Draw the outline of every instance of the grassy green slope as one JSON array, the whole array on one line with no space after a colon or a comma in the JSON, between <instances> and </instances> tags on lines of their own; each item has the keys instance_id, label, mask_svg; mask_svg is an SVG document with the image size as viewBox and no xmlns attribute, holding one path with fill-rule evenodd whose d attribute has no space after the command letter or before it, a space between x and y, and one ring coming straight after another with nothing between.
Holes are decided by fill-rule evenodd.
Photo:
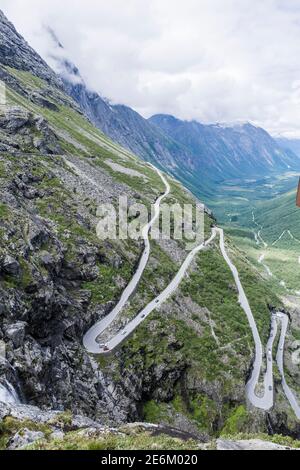
<instances>
[{"instance_id":1,"label":"grassy green slope","mask_svg":"<svg viewBox=\"0 0 300 470\"><path fill-rule=\"evenodd\" d=\"M284 230L290 230L294 236L300 240L300 209L295 205L296 194L294 190L284 195L263 203L257 204L255 214L258 223L263 226L262 235L270 243L275 242ZM290 237L286 237L280 241L280 247L291 248L295 244Z\"/></svg>"},{"instance_id":2,"label":"grassy green slope","mask_svg":"<svg viewBox=\"0 0 300 470\"><path fill-rule=\"evenodd\" d=\"M231 223L227 228L227 232L234 238L236 244L240 246L247 253L249 258L253 263L282 294L286 294L286 289L280 283L284 282L288 288L296 291L300 290L299 266L300 244L300 209L295 205L296 192L294 190L266 201L260 201L247 208L243 211L240 211L236 222ZM264 262L270 269L274 275L272 280L268 275L266 269L257 262L262 254L264 254ZM258 233L259 229L262 238L268 246L266 248L262 243L256 244L254 236L254 232ZM255 218L255 224L253 221L253 213Z\"/></svg>"},{"instance_id":3,"label":"grassy green slope","mask_svg":"<svg viewBox=\"0 0 300 470\"><path fill-rule=\"evenodd\" d=\"M233 416L240 412L238 407L243 406L243 427L254 418L245 408L244 385L253 353L251 333L244 314L237 302L237 296L232 277L215 243L211 248L199 255L189 275L171 300L163 306L162 311L155 312L135 333L114 358L100 361L101 367L113 380L124 384L124 374L129 379L143 373L141 394L137 394L141 412L146 419L152 413L152 420L160 421L162 412L172 424L176 424L176 414L180 413L192 421L198 429L214 433L220 431ZM72 105L63 105L54 96L60 91L52 90L52 99L57 111L41 106L12 89L8 89L9 104L26 109L45 118L59 137L60 144L65 154L77 156L96 168L100 168L117 182L137 195L137 199L149 205L164 188L157 174L144 163L114 143L91 125ZM126 284L131 275L134 263L138 260L139 248L136 244L114 243L104 246L96 240L94 225L76 223L78 212L77 204L89 203L90 207L94 201L80 201L57 180L50 179L40 183L46 190L51 186L51 192L35 204L40 215L54 223L67 248L70 261L74 261L73 246L85 240L96 245L100 251L106 250L106 261L98 263L99 274L96 280L87 280L81 287L91 292L93 308L117 299L122 288L115 282L118 274ZM268 288L259 273L253 270L247 259L230 243L231 255L237 263L254 311L263 340L266 340L269 326L269 305L281 304ZM158 267L154 275L146 269L141 286L131 303L128 316L132 314L164 286L176 271L178 266L168 251L154 244L151 262ZM27 90L38 91L48 90L48 84L26 73L10 69L9 73L18 79ZM170 180L172 191L171 195L173 202L188 202L194 199L175 180ZM5 179L18 172L17 158L6 155L1 160L6 168ZM124 174L112 167L111 162L145 175L148 179L147 184L141 178ZM55 164L31 149L37 155L37 167ZM110 260L116 254L122 254L122 265L117 269ZM206 215L206 235L214 221ZM0 205L0 213L5 217L8 208ZM159 376L159 369L166 369L162 377ZM72 235L64 236L69 229ZM243 430L237 426L236 432Z\"/></svg>"}]
</instances>

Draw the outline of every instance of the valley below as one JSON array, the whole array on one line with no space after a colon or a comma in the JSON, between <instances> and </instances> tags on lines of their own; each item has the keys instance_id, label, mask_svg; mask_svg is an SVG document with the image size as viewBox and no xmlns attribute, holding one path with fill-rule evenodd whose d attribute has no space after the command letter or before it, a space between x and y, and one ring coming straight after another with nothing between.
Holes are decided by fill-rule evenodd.
<instances>
[{"instance_id":1,"label":"valley below","mask_svg":"<svg viewBox=\"0 0 300 470\"><path fill-rule=\"evenodd\" d=\"M280 347L276 356L278 368L283 380L282 386L286 391L296 415L299 420L299 387L298 380L291 379L298 364L292 364L292 357L296 352L299 345L299 319L300 297L299 284L300 242L298 238L300 231L300 213L296 205L296 190L300 174L296 172L289 172L260 179L247 179L227 182L218 189L217 200L211 201L211 205L222 222L225 232L231 236L237 246L246 254L249 261L271 287L277 292L290 319L285 316L281 326L281 340L277 329L271 328L272 335L271 349L267 348L266 357L273 351L274 342L279 341ZM283 363L288 364L288 383L293 385L297 398L290 395L283 371ZM284 345L284 337L288 332L288 349Z\"/></svg>"},{"instance_id":2,"label":"valley below","mask_svg":"<svg viewBox=\"0 0 300 470\"><path fill-rule=\"evenodd\" d=\"M300 228L300 215L296 203L296 191L300 174L296 172L275 175L261 180L239 180L239 186L235 186L232 192L232 184L238 184L229 182L219 189L218 199L222 202L211 202L218 217L228 234L233 237L238 246L245 250L253 263L261 272L263 276L281 292L283 296L298 296L300 292L298 288L299 284L298 272L299 268Z\"/></svg>"}]
</instances>

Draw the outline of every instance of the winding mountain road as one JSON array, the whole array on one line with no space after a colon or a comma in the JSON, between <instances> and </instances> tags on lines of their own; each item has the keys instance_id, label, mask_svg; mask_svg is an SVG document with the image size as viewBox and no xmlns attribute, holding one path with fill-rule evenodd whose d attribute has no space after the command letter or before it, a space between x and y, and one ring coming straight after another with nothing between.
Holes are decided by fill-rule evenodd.
<instances>
[{"instance_id":1,"label":"winding mountain road","mask_svg":"<svg viewBox=\"0 0 300 470\"><path fill-rule=\"evenodd\" d=\"M284 367L284 355L285 341L289 320L288 316L284 314L278 313L277 316L281 323L281 332L276 359L279 371L281 376L282 382L282 386L285 394L296 416L300 421L300 407L295 396L290 388L287 383L285 378Z\"/></svg>"},{"instance_id":2,"label":"winding mountain road","mask_svg":"<svg viewBox=\"0 0 300 470\"><path fill-rule=\"evenodd\" d=\"M253 366L252 374L246 386L246 393L249 400L254 406L261 409L268 410L273 406L274 399L273 394L273 372L272 368L273 364L272 355L271 356L271 361L267 361L267 369L264 380L264 391L262 396L257 395L256 390L258 385L263 362L263 348L257 326L248 300L240 280L238 270L232 262L229 257L226 250L224 240L224 233L222 229L218 228L217 230L220 236L220 248L224 259L232 272L239 295L239 302L247 317L253 336L255 344L255 356ZM267 346L271 348L271 344Z\"/></svg>"},{"instance_id":3,"label":"winding mountain road","mask_svg":"<svg viewBox=\"0 0 300 470\"><path fill-rule=\"evenodd\" d=\"M133 333L134 330L149 316L152 311L156 309L170 297L175 292L186 273L187 270L196 254L211 242L216 237L216 230L213 229L212 236L205 242L195 248L189 253L176 275L171 282L161 294L154 299L130 322L126 326L123 330L115 335L111 340L106 343L105 347L97 342L97 338L107 327L105 322L106 318L100 322L87 333L84 340L84 344L87 350L92 353L109 353Z\"/></svg>"},{"instance_id":4,"label":"winding mountain road","mask_svg":"<svg viewBox=\"0 0 300 470\"><path fill-rule=\"evenodd\" d=\"M157 168L150 164L149 164L159 175L165 185L165 191L156 201L154 207L154 215L148 224L146 224L142 230L142 237L144 241L144 250L137 269L129 283L123 292L119 301L112 311L104 318L93 326L85 335L83 341L84 346L88 352L98 354L107 352L107 347L110 348L110 345L100 346L97 339L102 332L107 329L109 325L113 322L125 305L137 286L147 265L150 254L150 248L149 233L151 228L159 217L160 211L160 205L162 200L167 197L170 192L170 185L162 173ZM123 340L129 335L121 334ZM116 341L112 340L114 345L116 345Z\"/></svg>"},{"instance_id":5,"label":"winding mountain road","mask_svg":"<svg viewBox=\"0 0 300 470\"><path fill-rule=\"evenodd\" d=\"M85 335L83 341L84 346L89 353L96 354L107 354L111 352L131 335L146 318L175 292L186 273L195 255L209 245L218 233L221 253L231 271L238 290L238 300L247 317L253 335L255 346L255 353L251 376L246 385L246 395L249 401L254 407L268 411L274 406L273 354L273 348L277 333L279 319L281 322L281 333L276 360L282 379L283 389L298 419L300 419L300 408L294 395L285 380L283 358L285 341L289 320L286 314L279 312L272 315L270 335L264 355L262 343L255 320L236 267L228 256L225 246L223 229L213 226L211 237L193 249L187 256L173 279L167 287L155 298L132 320L120 331L104 344L99 344L98 338L117 317L138 285L149 259L150 253L149 231L159 216L161 201L170 193L170 187L166 179L159 170L153 167L165 184L166 190L156 201L154 215L151 221L143 228L142 233L145 247L137 269L130 282L123 292L119 301L112 311L104 318L93 326ZM265 356L266 362L263 384L259 382Z\"/></svg>"},{"instance_id":6,"label":"winding mountain road","mask_svg":"<svg viewBox=\"0 0 300 470\"><path fill-rule=\"evenodd\" d=\"M231 261L226 251L224 240L224 234L222 229L216 229L220 234L220 249L225 260L232 272L239 294L239 302L246 314L250 325L255 343L255 357L251 376L246 385L246 394L249 401L256 407L267 411L274 406L274 389L273 366L273 349L278 329L278 322L281 322L281 333L277 353L276 360L282 380L282 386L285 394L297 418L300 419L300 407L295 396L286 381L284 371L284 358L285 340L289 323L289 319L287 315L281 312L277 312L272 315L270 334L266 349L266 370L264 376L263 389L258 396L259 380L263 363L263 349L259 333L257 329L256 323L247 298L241 283L238 272L236 268Z\"/></svg>"}]
</instances>

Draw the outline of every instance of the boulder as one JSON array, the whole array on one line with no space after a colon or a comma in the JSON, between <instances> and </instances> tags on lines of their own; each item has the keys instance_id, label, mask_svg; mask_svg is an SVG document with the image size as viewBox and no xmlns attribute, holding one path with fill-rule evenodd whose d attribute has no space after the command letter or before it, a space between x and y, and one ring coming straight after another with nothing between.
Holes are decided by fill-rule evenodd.
<instances>
[{"instance_id":1,"label":"boulder","mask_svg":"<svg viewBox=\"0 0 300 470\"><path fill-rule=\"evenodd\" d=\"M65 436L64 432L60 431L61 430L57 430L55 431L50 435L50 439L55 440L63 440Z\"/></svg>"},{"instance_id":2,"label":"boulder","mask_svg":"<svg viewBox=\"0 0 300 470\"><path fill-rule=\"evenodd\" d=\"M6 274L14 276L19 276L20 272L20 265L18 261L16 259L9 255L6 255L3 261L2 265L2 269Z\"/></svg>"},{"instance_id":3,"label":"boulder","mask_svg":"<svg viewBox=\"0 0 300 470\"><path fill-rule=\"evenodd\" d=\"M44 438L45 436L43 432L37 431L31 431L26 428L22 430L21 430L11 438L8 445L8 449L12 450L21 449L35 442Z\"/></svg>"},{"instance_id":4,"label":"boulder","mask_svg":"<svg viewBox=\"0 0 300 470\"><path fill-rule=\"evenodd\" d=\"M261 439L241 440L235 441L231 440L217 439L217 450L226 451L256 450L254 451L263 450L263 451L270 450L268 451L275 450L279 451L286 450L300 450L298 449L293 449L287 446L278 445L278 444L267 441L259 440Z\"/></svg>"}]
</instances>

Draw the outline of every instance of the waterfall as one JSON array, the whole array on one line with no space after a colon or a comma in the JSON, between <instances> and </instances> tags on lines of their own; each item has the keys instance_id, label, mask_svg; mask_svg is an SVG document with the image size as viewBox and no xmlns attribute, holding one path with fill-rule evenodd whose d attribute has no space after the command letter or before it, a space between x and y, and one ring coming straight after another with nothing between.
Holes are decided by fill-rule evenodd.
<instances>
[{"instance_id":1,"label":"waterfall","mask_svg":"<svg viewBox=\"0 0 300 470\"><path fill-rule=\"evenodd\" d=\"M13 404L17 405L20 404L20 401L17 393L12 385L6 380L5 381L5 382L1 384L0 382L0 402L2 402L8 404Z\"/></svg>"}]
</instances>

